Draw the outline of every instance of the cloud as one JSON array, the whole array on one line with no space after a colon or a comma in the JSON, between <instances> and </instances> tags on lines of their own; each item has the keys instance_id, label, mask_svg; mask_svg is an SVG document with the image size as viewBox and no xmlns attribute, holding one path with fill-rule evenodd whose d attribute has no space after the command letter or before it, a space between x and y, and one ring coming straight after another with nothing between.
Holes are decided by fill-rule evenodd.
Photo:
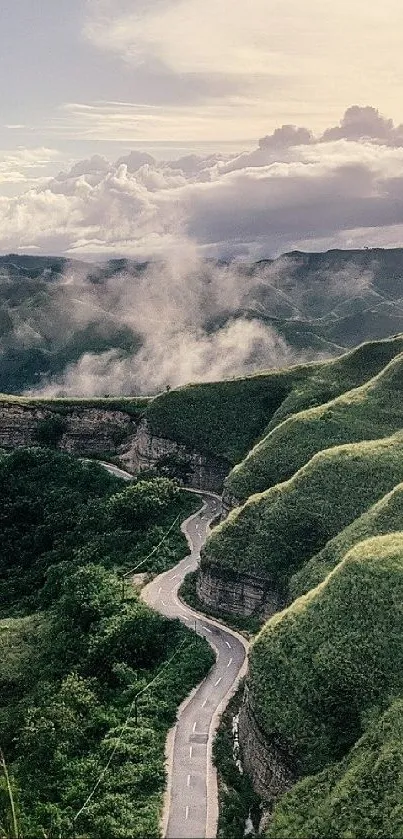
<instances>
[{"instance_id":1,"label":"cloud","mask_svg":"<svg viewBox=\"0 0 403 839\"><path fill-rule=\"evenodd\" d=\"M14 197L0 197L0 250L7 251L37 246L42 252L88 255L130 255L141 259L152 258L173 248L185 238L191 239L204 255L258 258L302 247L333 247L344 241L351 245L383 241L392 245L401 244L403 229L403 146L400 141L400 129L373 109L354 106L345 112L335 137L333 127L318 137L305 127L285 125L262 138L254 151L233 155L188 155L173 161L158 161L150 155L138 150L122 156L114 163L99 155L77 162L70 168ZM22 150L0 161L0 178L25 179L35 166L41 172L47 160L54 164L58 153L46 149Z\"/></svg>"},{"instance_id":2,"label":"cloud","mask_svg":"<svg viewBox=\"0 0 403 839\"><path fill-rule=\"evenodd\" d=\"M355 105L347 109L339 125L328 129L324 133L322 137L322 141L332 141L340 139L345 139L353 141L368 140L384 145L395 147L399 147L403 146L403 124L395 126L392 119L383 117L377 108L369 106L362 107Z\"/></svg>"}]
</instances>

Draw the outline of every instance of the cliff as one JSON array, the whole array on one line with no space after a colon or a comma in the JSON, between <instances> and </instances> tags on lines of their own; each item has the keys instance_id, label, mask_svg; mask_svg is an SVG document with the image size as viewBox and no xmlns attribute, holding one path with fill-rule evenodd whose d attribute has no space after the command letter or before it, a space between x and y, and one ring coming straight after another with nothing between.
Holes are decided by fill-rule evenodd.
<instances>
[{"instance_id":1,"label":"cliff","mask_svg":"<svg viewBox=\"0 0 403 839\"><path fill-rule=\"evenodd\" d=\"M166 462L183 470L183 478L186 485L199 489L221 493L224 480L230 469L230 464L225 459L206 455L167 438L157 436L151 432L147 421L143 419L129 445L120 455L120 459L127 469L135 474L154 467L163 467Z\"/></svg>"},{"instance_id":2,"label":"cliff","mask_svg":"<svg viewBox=\"0 0 403 839\"><path fill-rule=\"evenodd\" d=\"M190 487L221 492L224 479L230 467L226 460L207 456L172 440L152 435L145 419L141 419L141 415L130 413L118 408L75 403L54 403L54 405L3 399L0 403L0 447L7 450L20 447L51 444L65 451L81 456L113 455L130 473L137 474L145 470L163 467L168 460L175 473L175 467L184 468L183 482Z\"/></svg>"},{"instance_id":3,"label":"cliff","mask_svg":"<svg viewBox=\"0 0 403 839\"><path fill-rule=\"evenodd\" d=\"M289 789L295 781L295 774L292 759L282 744L273 740L269 741L260 728L251 706L247 688L246 688L244 700L240 710L239 721L239 739L242 751L242 759L244 767L250 776L255 790L264 802L272 802Z\"/></svg>"},{"instance_id":4,"label":"cliff","mask_svg":"<svg viewBox=\"0 0 403 839\"><path fill-rule=\"evenodd\" d=\"M232 614L241 615L246 617L257 616L268 618L281 609L283 605L277 592L272 589L266 580L251 574L237 573L229 574L227 570L224 576L220 569L213 566L202 567L197 578L197 593L200 600L206 607L220 610Z\"/></svg>"}]
</instances>

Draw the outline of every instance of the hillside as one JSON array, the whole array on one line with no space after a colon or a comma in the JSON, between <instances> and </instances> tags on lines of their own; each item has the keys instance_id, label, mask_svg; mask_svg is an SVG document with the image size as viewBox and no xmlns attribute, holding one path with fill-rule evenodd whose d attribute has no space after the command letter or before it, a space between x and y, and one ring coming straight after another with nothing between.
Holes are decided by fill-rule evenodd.
<instances>
[{"instance_id":1,"label":"hillside","mask_svg":"<svg viewBox=\"0 0 403 839\"><path fill-rule=\"evenodd\" d=\"M375 377L361 387L351 390L323 405L294 414L271 431L247 456L243 463L235 467L226 482L227 491L242 502L253 493L260 492L289 478L315 454L323 449L347 443L374 439L390 435L402 427L401 389L403 380L403 353L400 353ZM397 350L403 346L403 339L396 339L392 346Z\"/></svg>"},{"instance_id":2,"label":"hillside","mask_svg":"<svg viewBox=\"0 0 403 839\"><path fill-rule=\"evenodd\" d=\"M61 392L73 368L89 355L96 360L91 369L99 372L85 379L87 395L104 395L112 389L116 395L142 394L145 390L142 348L153 351L153 334L161 324L161 300L165 299L166 276L170 276L170 267L165 273L161 263L138 263L124 259L95 264L59 258L12 254L0 257L0 335L2 362L0 373L0 392L15 393L56 383ZM287 344L287 354L279 362L303 357L312 360L324 355L335 356L362 341L378 340L403 331L403 249L374 249L315 253L291 252L276 259L247 263L206 260L179 279L182 284L177 300L178 330L207 338L222 334L233 324L251 322L258 325L260 334L274 335ZM265 355L240 361L235 374L277 364L277 355L270 342ZM128 365L128 372L119 382L102 374L110 358ZM156 306L150 327L136 311L147 293ZM171 313L164 329L163 339L172 336ZM147 390L154 393L171 380L169 376ZM188 287L194 288L192 303L187 302ZM144 288L144 293L136 297L136 288ZM82 377L72 380L83 386ZM158 350L154 358L162 362Z\"/></svg>"},{"instance_id":3,"label":"hillside","mask_svg":"<svg viewBox=\"0 0 403 839\"><path fill-rule=\"evenodd\" d=\"M165 783L164 754L166 736L175 719L178 705L209 670L214 657L205 641L193 635L177 621L169 621L145 606L134 587L122 588L121 573L140 565L144 573L155 573L172 567L186 552L186 541L178 522L200 506L198 501L166 478L140 480L128 485L94 463L82 463L66 454L38 448L19 450L0 457L1 526L2 530L0 652L0 743L6 758L15 799L20 835L26 837L84 835L90 839L159 837L159 820ZM9 801L4 784L0 779L0 836L13 836ZM86 810L81 809L97 778L103 781ZM104 770L114 756L113 772Z\"/></svg>"},{"instance_id":4,"label":"hillside","mask_svg":"<svg viewBox=\"0 0 403 839\"><path fill-rule=\"evenodd\" d=\"M285 795L275 807L272 821L265 833L266 839L297 839L308 836L312 839L332 839L336 836L365 837L369 839L380 839L384 837L399 837L403 835L402 791L403 779L403 699L397 699L374 724L370 725L345 758L317 775L309 777L297 783L291 792Z\"/></svg>"},{"instance_id":5,"label":"hillside","mask_svg":"<svg viewBox=\"0 0 403 839\"><path fill-rule=\"evenodd\" d=\"M298 774L311 774L343 756L362 734L371 708L375 710L387 702L390 695L402 693L403 685L401 665L403 650L400 640L403 627L400 607L403 595L403 535L399 533L364 541L355 546L323 583L270 620L258 636L251 650L248 682L250 701L257 719L267 736L274 733L289 745Z\"/></svg>"},{"instance_id":6,"label":"hillside","mask_svg":"<svg viewBox=\"0 0 403 839\"><path fill-rule=\"evenodd\" d=\"M402 760L402 746L396 735L401 727L401 702L382 720L392 698L401 698L403 690L402 663L403 534L396 533L359 542L321 584L270 620L257 637L251 649L247 700L254 718L269 742L280 743L295 779L323 773L296 786L278 805L269 836L292 835L297 839L307 836L380 836L380 825L391 824L394 815L401 818L395 810L398 778ZM400 836L399 819L389 836ZM385 752L385 740L389 740L393 753ZM370 816L373 822L370 834L365 831Z\"/></svg>"},{"instance_id":7,"label":"hillside","mask_svg":"<svg viewBox=\"0 0 403 839\"><path fill-rule=\"evenodd\" d=\"M403 516L403 484L398 484L392 491L387 494L328 542L320 552L314 556L291 578L290 587L290 594L294 598L306 593L324 580L328 573L335 568L349 549L359 542L372 536L383 535L397 531L402 528Z\"/></svg>"},{"instance_id":8,"label":"hillside","mask_svg":"<svg viewBox=\"0 0 403 839\"><path fill-rule=\"evenodd\" d=\"M216 572L225 577L226 569L240 573L254 574L267 580L273 588L286 594L291 576L298 570L333 537L403 479L403 432L386 439L340 446L319 452L289 480L248 499L245 505L232 511L228 518L215 529L202 552L201 573L213 566Z\"/></svg>"}]
</instances>

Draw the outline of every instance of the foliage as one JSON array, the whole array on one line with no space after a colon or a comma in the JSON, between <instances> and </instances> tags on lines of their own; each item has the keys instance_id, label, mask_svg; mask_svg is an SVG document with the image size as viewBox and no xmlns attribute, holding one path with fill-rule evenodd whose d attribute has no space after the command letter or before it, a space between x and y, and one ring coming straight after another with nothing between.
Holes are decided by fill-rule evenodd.
<instances>
[{"instance_id":1,"label":"foliage","mask_svg":"<svg viewBox=\"0 0 403 839\"><path fill-rule=\"evenodd\" d=\"M338 445L389 436L402 427L401 393L396 384L403 376L403 352L395 358L374 378L357 389L350 391L323 405L305 410L290 417L276 427L259 443L255 446L242 463L235 467L226 482L228 492L243 502L253 493L259 492L288 479L315 454L323 449ZM303 392L309 391L309 383Z\"/></svg>"},{"instance_id":2,"label":"foliage","mask_svg":"<svg viewBox=\"0 0 403 839\"><path fill-rule=\"evenodd\" d=\"M36 439L39 445L57 446L66 429L66 421L59 413L53 413L42 419L38 420L37 427L35 433Z\"/></svg>"},{"instance_id":3,"label":"foliage","mask_svg":"<svg viewBox=\"0 0 403 839\"><path fill-rule=\"evenodd\" d=\"M223 523L215 528L202 553L202 567L213 565L224 571L228 568L262 576L286 596L290 578L333 537L403 479L403 434L399 433L390 438L336 447L318 453L288 481L250 498L243 507L235 509Z\"/></svg>"},{"instance_id":4,"label":"foliage","mask_svg":"<svg viewBox=\"0 0 403 839\"><path fill-rule=\"evenodd\" d=\"M256 638L250 653L249 699L257 720L269 740L274 737L282 743L297 771L297 775L317 773L331 763L342 759L362 734L370 716L387 707L391 697L401 695L403 688L403 647L401 642L403 623L401 605L403 597L403 532L372 538L356 545L324 582L271 619Z\"/></svg>"},{"instance_id":5,"label":"foliage","mask_svg":"<svg viewBox=\"0 0 403 839\"><path fill-rule=\"evenodd\" d=\"M143 567L147 573L157 565L167 568L185 555L186 541L178 526L171 530L173 521L184 518L201 503L165 478L125 485L97 465L79 462L51 449L19 450L0 458L0 484L3 533L3 611L16 614L29 608L41 609L23 617L8 617L0 622L0 742L6 754L21 834L28 839L43 835L51 837L78 835L89 837L158 837L162 793L165 785L164 750L167 731L174 722L178 705L211 667L214 657L206 641L192 634L177 621L170 621L151 611L134 592L122 603L122 587L114 569L147 554L169 528L169 537ZM0 837L10 830L10 805L0 780ZM82 806L98 779L102 780L84 811ZM103 772L110 758L111 771ZM118 517L126 519L124 531Z\"/></svg>"},{"instance_id":6,"label":"foliage","mask_svg":"<svg viewBox=\"0 0 403 839\"><path fill-rule=\"evenodd\" d=\"M346 839L381 839L388 837L399 839L403 836L403 816L402 797L403 775L403 699L394 701L385 713L369 727L344 759L315 776L308 777L294 786L278 803L266 834L267 839L305 839L308 835L312 839L332 839L336 836Z\"/></svg>"}]
</instances>

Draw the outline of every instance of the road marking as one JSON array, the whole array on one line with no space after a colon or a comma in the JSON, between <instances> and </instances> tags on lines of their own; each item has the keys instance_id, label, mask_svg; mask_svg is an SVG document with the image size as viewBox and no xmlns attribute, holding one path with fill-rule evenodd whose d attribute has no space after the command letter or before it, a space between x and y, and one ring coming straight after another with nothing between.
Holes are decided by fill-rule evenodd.
<instances>
[{"instance_id":1,"label":"road marking","mask_svg":"<svg viewBox=\"0 0 403 839\"><path fill-rule=\"evenodd\" d=\"M225 642L229 649L232 649L230 643L227 641L225 641Z\"/></svg>"},{"instance_id":2,"label":"road marking","mask_svg":"<svg viewBox=\"0 0 403 839\"><path fill-rule=\"evenodd\" d=\"M161 599L161 603L164 608L167 608L167 604L165 603L163 599Z\"/></svg>"},{"instance_id":3,"label":"road marking","mask_svg":"<svg viewBox=\"0 0 403 839\"><path fill-rule=\"evenodd\" d=\"M208 632L212 634L212 630L206 626L203 625L203 628Z\"/></svg>"},{"instance_id":4,"label":"road marking","mask_svg":"<svg viewBox=\"0 0 403 839\"><path fill-rule=\"evenodd\" d=\"M228 669L231 665L233 661L233 659L231 658L228 663L227 666Z\"/></svg>"},{"instance_id":5,"label":"road marking","mask_svg":"<svg viewBox=\"0 0 403 839\"><path fill-rule=\"evenodd\" d=\"M191 777L190 773L187 777L187 785L188 789L190 786Z\"/></svg>"},{"instance_id":6,"label":"road marking","mask_svg":"<svg viewBox=\"0 0 403 839\"><path fill-rule=\"evenodd\" d=\"M187 821L189 817L189 806L187 806L186 809L186 813L185 817Z\"/></svg>"},{"instance_id":7,"label":"road marking","mask_svg":"<svg viewBox=\"0 0 403 839\"><path fill-rule=\"evenodd\" d=\"M215 684L214 687L218 686L222 679L222 677L220 677Z\"/></svg>"},{"instance_id":8,"label":"road marking","mask_svg":"<svg viewBox=\"0 0 403 839\"><path fill-rule=\"evenodd\" d=\"M189 756L191 760L192 758L193 750L193 746L191 744L189 751Z\"/></svg>"},{"instance_id":9,"label":"road marking","mask_svg":"<svg viewBox=\"0 0 403 839\"><path fill-rule=\"evenodd\" d=\"M160 586L158 591L158 595L160 595L162 591L162 587Z\"/></svg>"},{"instance_id":10,"label":"road marking","mask_svg":"<svg viewBox=\"0 0 403 839\"><path fill-rule=\"evenodd\" d=\"M178 578L179 578L179 576L181 575L177 574L175 575L170 579L174 580Z\"/></svg>"},{"instance_id":11,"label":"road marking","mask_svg":"<svg viewBox=\"0 0 403 839\"><path fill-rule=\"evenodd\" d=\"M184 570L186 571L190 569L191 567L192 569L192 565L187 565Z\"/></svg>"},{"instance_id":12,"label":"road marking","mask_svg":"<svg viewBox=\"0 0 403 839\"><path fill-rule=\"evenodd\" d=\"M207 697L202 704L202 708L203 708L206 706L208 699L207 701Z\"/></svg>"},{"instance_id":13,"label":"road marking","mask_svg":"<svg viewBox=\"0 0 403 839\"><path fill-rule=\"evenodd\" d=\"M193 725L193 733L195 733L197 722L195 721Z\"/></svg>"}]
</instances>

